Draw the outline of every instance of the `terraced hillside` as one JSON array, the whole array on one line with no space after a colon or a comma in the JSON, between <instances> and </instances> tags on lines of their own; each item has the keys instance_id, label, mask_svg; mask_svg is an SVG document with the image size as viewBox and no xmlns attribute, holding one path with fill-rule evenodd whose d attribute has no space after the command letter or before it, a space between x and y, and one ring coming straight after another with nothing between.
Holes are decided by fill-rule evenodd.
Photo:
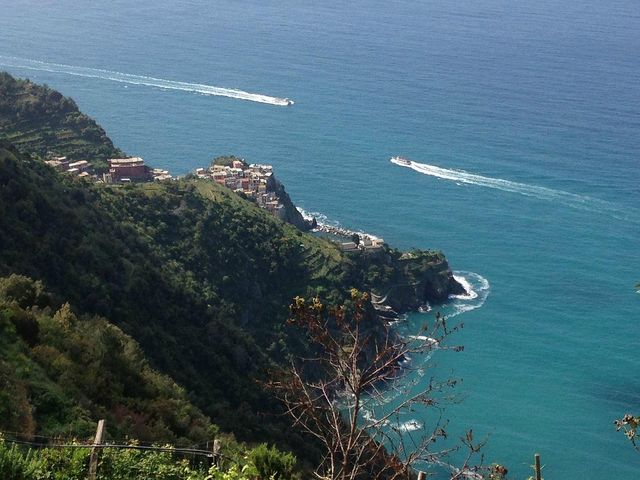
<instances>
[{"instance_id":1,"label":"terraced hillside","mask_svg":"<svg viewBox=\"0 0 640 480\"><path fill-rule=\"evenodd\" d=\"M48 154L66 156L71 159L91 159L96 167L106 167L106 159L110 157L121 156L122 152L115 147L102 128L91 118L79 111L78 107L74 101L47 87L35 84L28 80L17 79L4 72L0 72L0 138L9 141L21 151L43 157Z\"/></svg>"}]
</instances>

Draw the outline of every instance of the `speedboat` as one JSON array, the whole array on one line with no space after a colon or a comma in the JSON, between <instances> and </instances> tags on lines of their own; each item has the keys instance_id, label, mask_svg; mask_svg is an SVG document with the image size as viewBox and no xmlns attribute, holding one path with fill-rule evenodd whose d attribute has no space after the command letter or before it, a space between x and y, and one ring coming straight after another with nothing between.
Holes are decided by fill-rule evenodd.
<instances>
[{"instance_id":1,"label":"speedboat","mask_svg":"<svg viewBox=\"0 0 640 480\"><path fill-rule=\"evenodd\" d=\"M391 161L394 163L405 166L411 166L411 161L403 157L397 156L391 158Z\"/></svg>"}]
</instances>

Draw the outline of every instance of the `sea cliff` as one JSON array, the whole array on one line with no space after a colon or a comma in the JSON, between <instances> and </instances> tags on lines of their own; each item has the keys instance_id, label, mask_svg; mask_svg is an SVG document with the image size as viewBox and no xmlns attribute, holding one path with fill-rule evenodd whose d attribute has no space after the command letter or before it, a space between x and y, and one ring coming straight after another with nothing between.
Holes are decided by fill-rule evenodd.
<instances>
[{"instance_id":1,"label":"sea cliff","mask_svg":"<svg viewBox=\"0 0 640 480\"><path fill-rule=\"evenodd\" d=\"M400 314L433 304L445 303L450 295L466 294L465 289L454 277L451 269L443 253L438 251L415 250L408 252L403 252L388 248L369 254L364 254L358 261L358 267L368 273L365 282L369 286L372 298L372 303L381 317L391 319Z\"/></svg>"},{"instance_id":2,"label":"sea cliff","mask_svg":"<svg viewBox=\"0 0 640 480\"><path fill-rule=\"evenodd\" d=\"M315 221L305 219L295 205L286 191L284 185L276 178L274 178L274 190L278 198L283 205L284 209L282 220L295 226L303 231L307 231L315 226Z\"/></svg>"}]
</instances>

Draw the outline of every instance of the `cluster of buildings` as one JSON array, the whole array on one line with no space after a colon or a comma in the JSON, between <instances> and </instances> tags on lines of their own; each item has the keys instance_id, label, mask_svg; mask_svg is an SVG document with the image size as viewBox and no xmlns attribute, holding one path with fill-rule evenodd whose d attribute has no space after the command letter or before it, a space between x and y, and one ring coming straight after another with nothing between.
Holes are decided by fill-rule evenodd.
<instances>
[{"instance_id":1,"label":"cluster of buildings","mask_svg":"<svg viewBox=\"0 0 640 480\"><path fill-rule=\"evenodd\" d=\"M106 183L117 183L146 182L166 180L172 178L168 170L158 169L154 169L146 165L141 157L132 157L130 158L118 158L108 159L109 167L108 172L103 174L103 181Z\"/></svg>"},{"instance_id":2,"label":"cluster of buildings","mask_svg":"<svg viewBox=\"0 0 640 480\"><path fill-rule=\"evenodd\" d=\"M173 178L167 170L154 169L146 165L141 157L123 158L116 158L108 159L109 166L108 171L99 176L95 174L94 169L92 164L86 160L71 161L63 156L58 156L44 162L61 172L80 177L92 179L98 182L121 184L135 182L148 182L164 180Z\"/></svg>"},{"instance_id":3,"label":"cluster of buildings","mask_svg":"<svg viewBox=\"0 0 640 480\"><path fill-rule=\"evenodd\" d=\"M68 174L80 177L92 177L93 168L92 164L85 160L73 161L68 160L66 156L58 156L46 161L46 163L58 171L68 173Z\"/></svg>"},{"instance_id":4,"label":"cluster of buildings","mask_svg":"<svg viewBox=\"0 0 640 480\"><path fill-rule=\"evenodd\" d=\"M364 252L381 250L384 246L384 241L383 239L365 234L358 234L359 237L357 243L355 241L341 242L340 245L341 249L346 252L359 252L366 251Z\"/></svg>"},{"instance_id":5,"label":"cluster of buildings","mask_svg":"<svg viewBox=\"0 0 640 480\"><path fill-rule=\"evenodd\" d=\"M285 207L280 201L276 192L277 186L271 165L248 164L241 160L233 160L227 165L214 164L207 169L199 167L196 171L196 177L210 179L236 192L254 200L257 204L279 218L285 218Z\"/></svg>"},{"instance_id":6,"label":"cluster of buildings","mask_svg":"<svg viewBox=\"0 0 640 480\"><path fill-rule=\"evenodd\" d=\"M120 183L143 182L147 182L152 180L151 169L146 165L141 157L133 157L131 158L116 158L108 159L109 168L107 173L103 173L103 180L107 183Z\"/></svg>"}]
</instances>

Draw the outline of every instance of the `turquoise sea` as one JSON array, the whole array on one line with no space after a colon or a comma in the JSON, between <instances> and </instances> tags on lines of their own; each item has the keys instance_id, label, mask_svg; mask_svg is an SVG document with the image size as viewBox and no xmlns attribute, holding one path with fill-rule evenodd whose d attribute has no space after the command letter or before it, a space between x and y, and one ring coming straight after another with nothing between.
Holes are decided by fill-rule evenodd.
<instances>
[{"instance_id":1,"label":"turquoise sea","mask_svg":"<svg viewBox=\"0 0 640 480\"><path fill-rule=\"evenodd\" d=\"M613 420L628 412L640 413L640 297L633 287L640 279L640 6L636 0L542 0L538 1L466 0L307 2L299 0L135 1L0 1L0 68L43 82L75 98L81 109L98 120L119 147L177 175L207 164L215 156L232 152L253 162L272 163L296 203L309 212L320 212L334 222L377 234L396 247L442 248L455 270L477 288L475 300L453 300L445 310L466 326L451 342L465 344L464 353L435 352L438 373L464 378L457 391L465 400L446 409L454 437L472 427L477 438L490 434L485 457L508 465L511 478L526 478L535 452L541 452L547 479L639 479L640 456L613 427ZM295 100L291 108L206 94L194 83ZM413 170L388 161L397 154L418 162ZM414 314L407 328L418 328L424 317Z\"/></svg>"}]
</instances>

